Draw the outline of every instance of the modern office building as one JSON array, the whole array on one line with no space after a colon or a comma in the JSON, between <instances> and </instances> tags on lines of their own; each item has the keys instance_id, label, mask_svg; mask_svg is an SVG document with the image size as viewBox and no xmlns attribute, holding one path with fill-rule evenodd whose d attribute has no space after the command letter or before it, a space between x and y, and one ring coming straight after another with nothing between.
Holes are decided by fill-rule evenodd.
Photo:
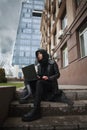
<instances>
[{"instance_id":1,"label":"modern office building","mask_svg":"<svg viewBox=\"0 0 87 130\"><path fill-rule=\"evenodd\" d=\"M61 75L59 80L59 84L74 84L87 85L87 0L45 0L45 7L42 15L41 26L41 31L42 35L41 42L41 46L47 50L52 56L54 58L55 58L59 66L60 71Z\"/></svg>"},{"instance_id":2,"label":"modern office building","mask_svg":"<svg viewBox=\"0 0 87 130\"><path fill-rule=\"evenodd\" d=\"M15 65L16 65L17 69L19 66L20 70L18 74L20 78L21 74L21 67L34 63L35 63L35 51L39 48L40 48L41 33L40 32L41 17L44 6L44 0L27 0L23 2L22 5L20 17L17 33L16 41L15 43L13 56L13 60L12 64Z\"/></svg>"}]
</instances>

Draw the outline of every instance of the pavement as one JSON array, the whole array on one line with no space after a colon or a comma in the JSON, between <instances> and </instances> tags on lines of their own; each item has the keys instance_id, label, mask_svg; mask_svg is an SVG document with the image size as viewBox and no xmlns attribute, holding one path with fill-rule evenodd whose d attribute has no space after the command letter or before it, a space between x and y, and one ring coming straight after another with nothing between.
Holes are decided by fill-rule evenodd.
<instances>
[{"instance_id":1,"label":"pavement","mask_svg":"<svg viewBox=\"0 0 87 130\"><path fill-rule=\"evenodd\" d=\"M87 85L59 85L59 89L73 89L71 90L75 89L79 90L80 89L87 89Z\"/></svg>"}]
</instances>

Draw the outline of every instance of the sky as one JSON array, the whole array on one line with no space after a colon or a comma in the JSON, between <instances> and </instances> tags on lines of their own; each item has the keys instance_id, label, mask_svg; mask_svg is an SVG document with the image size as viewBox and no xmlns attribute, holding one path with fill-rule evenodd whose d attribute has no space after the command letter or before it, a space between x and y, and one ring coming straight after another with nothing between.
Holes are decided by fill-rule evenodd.
<instances>
[{"instance_id":1,"label":"sky","mask_svg":"<svg viewBox=\"0 0 87 130\"><path fill-rule=\"evenodd\" d=\"M11 64L11 61L13 49L16 38L16 35L19 21L21 8L22 4L22 1L24 0L0 0L0 64L3 61L5 64ZM6 65L8 66L10 65ZM6 63L7 62L9 63Z\"/></svg>"}]
</instances>

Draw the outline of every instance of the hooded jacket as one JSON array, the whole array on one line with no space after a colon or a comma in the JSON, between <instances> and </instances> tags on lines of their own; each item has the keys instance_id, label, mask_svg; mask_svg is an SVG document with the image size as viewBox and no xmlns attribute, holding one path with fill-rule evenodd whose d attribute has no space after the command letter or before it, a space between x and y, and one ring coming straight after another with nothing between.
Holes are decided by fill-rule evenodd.
<instances>
[{"instance_id":1,"label":"hooded jacket","mask_svg":"<svg viewBox=\"0 0 87 130\"><path fill-rule=\"evenodd\" d=\"M36 57L38 61L37 55L38 57L38 52L39 52L43 55L43 59L37 62L39 62L38 69L38 73L37 71L38 76L42 77L43 76L48 76L48 81L52 82L53 88L54 86L54 91L57 91L58 89L58 84L57 80L60 76L60 74L57 63L53 60L51 60L49 59L49 55L46 50L42 49L40 49L36 51Z\"/></svg>"}]
</instances>

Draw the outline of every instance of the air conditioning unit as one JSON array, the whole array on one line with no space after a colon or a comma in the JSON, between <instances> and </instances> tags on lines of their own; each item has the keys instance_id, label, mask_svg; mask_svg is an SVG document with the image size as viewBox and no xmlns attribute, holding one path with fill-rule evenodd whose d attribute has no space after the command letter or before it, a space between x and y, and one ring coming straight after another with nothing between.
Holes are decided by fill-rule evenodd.
<instances>
[{"instance_id":1,"label":"air conditioning unit","mask_svg":"<svg viewBox=\"0 0 87 130\"><path fill-rule=\"evenodd\" d=\"M63 30L59 30L58 37L58 39L62 39L63 35Z\"/></svg>"}]
</instances>

